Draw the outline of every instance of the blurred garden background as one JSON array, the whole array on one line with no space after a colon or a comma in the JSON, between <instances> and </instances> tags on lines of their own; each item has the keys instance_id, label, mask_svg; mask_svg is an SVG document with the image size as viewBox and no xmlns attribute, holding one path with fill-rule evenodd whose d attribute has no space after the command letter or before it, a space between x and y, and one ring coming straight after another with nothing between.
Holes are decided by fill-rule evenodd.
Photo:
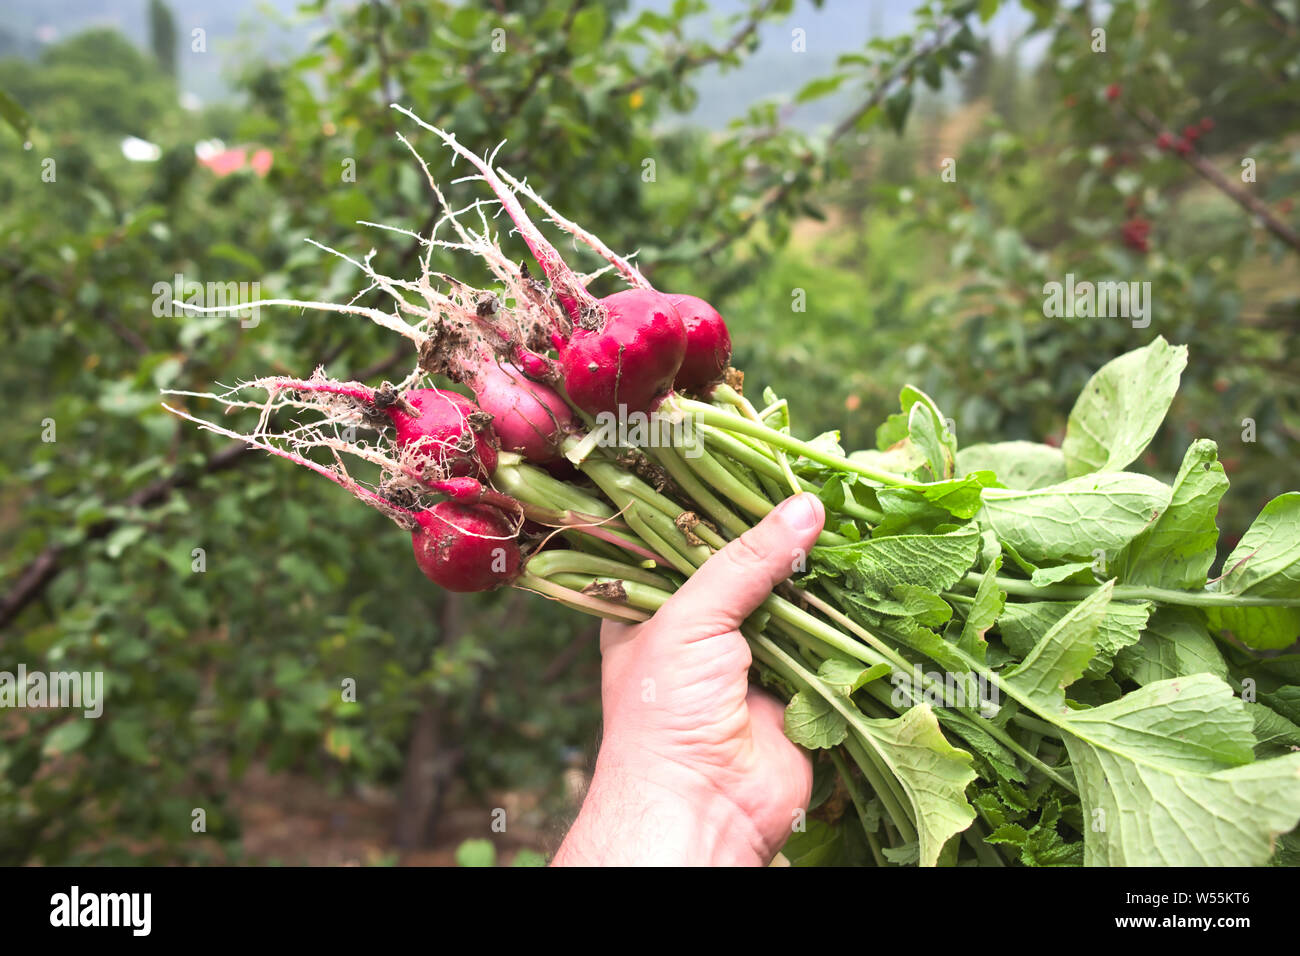
<instances>
[{"instance_id":1,"label":"blurred garden background","mask_svg":"<svg viewBox=\"0 0 1300 956\"><path fill-rule=\"evenodd\" d=\"M436 0L276 3L163 0L7 0L0 48L0 669L104 671L108 698L98 721L60 710L0 710L0 863L536 863L557 844L582 789L599 729L599 661L594 624L518 592L450 598L420 577L406 536L320 479L177 421L161 409L159 388L204 390L273 371L381 381L411 368L408 348L364 321L321 312L262 308L257 324L164 309L175 281L260 284L261 295L346 301L366 285L353 267L305 241L309 237L400 276L418 271L419 246L409 237L357 225L363 219L427 233L440 211L397 131L410 135L443 185L454 178L446 156L387 106L395 101L498 158L563 211L637 259L655 284L705 296L727 316L748 388L788 396L801 434L841 428L846 448L866 448L908 381L934 395L964 442L1020 438L1059 441L1074 396L1100 364L1159 335L1191 348L1182 390L1144 465L1170 479L1193 437L1213 438L1235 489L1219 519L1228 550L1267 499L1300 485L1300 10L1294 0L1056 2L803 0ZM1151 283L1151 321L1044 315L1044 283L1077 280ZM446 257L442 271L478 277L479 265Z\"/></svg>"}]
</instances>

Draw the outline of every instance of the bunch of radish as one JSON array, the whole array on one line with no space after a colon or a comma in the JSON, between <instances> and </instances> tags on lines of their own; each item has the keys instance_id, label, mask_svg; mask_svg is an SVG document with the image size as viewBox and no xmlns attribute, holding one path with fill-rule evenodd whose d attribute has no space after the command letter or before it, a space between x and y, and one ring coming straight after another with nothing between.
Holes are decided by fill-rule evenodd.
<instances>
[{"instance_id":1,"label":"bunch of radish","mask_svg":"<svg viewBox=\"0 0 1300 956\"><path fill-rule=\"evenodd\" d=\"M902 390L902 411L880 427L881 448L847 455L832 434L805 441L792 433L788 404L769 393L760 409L743 394L727 324L710 302L680 290L657 290L632 263L550 206L536 191L407 111L399 110L473 168L492 196L454 214L431 175L429 183L445 213L424 245L479 253L491 278L479 285L424 269L416 280L391 279L352 259L395 303L392 311L321 302L269 301L366 317L411 341L413 368L402 381L377 387L325 377L267 377L218 395L176 394L257 413L257 425L240 433L172 407L177 414L301 465L332 481L409 532L418 568L450 592L521 587L585 613L630 623L647 619L706 559L792 493L820 495L829 518L805 571L771 597L745 630L763 679L789 700L787 733L808 748L834 751L829 762L861 815L868 862L1040 862L1033 854L1090 863L1122 852L1129 861L1148 860L1140 846L1112 846L1105 835L1080 832L1036 836L1022 807L1015 830L997 830L1000 801L1022 785L1042 820L1087 813L1107 800L1082 776L1073 715L1128 687L1126 720L1144 725L1170 767L1179 767L1178 739L1161 743L1159 727L1176 720L1132 685L1159 686L1157 663L1138 668L1122 649L1162 641L1167 630L1144 632L1148 619L1200 627L1206 636L1197 655L1217 654L1210 632L1262 647L1286 637L1300 610L1287 544L1267 537L1300 525L1300 495L1282 496L1242 542L1250 549L1212 585L1202 571L1167 587L1161 558L1142 556L1167 539L1143 539L1165 511L1205 499L1205 484L1181 492L1149 477L1120 471L1150 441L1114 440L1134 455L1118 464L1089 445L1132 423L1089 404L1130 389L1157 395L1183 354L1160 339L1102 369L1075 409L1080 423L1062 449L1022 442L961 449L933 399L911 386ZM886 686L923 664L948 672L961 667L1014 700L1014 711L991 720L988 700L952 703L923 678L901 693ZM530 218L525 203L599 257L628 287L598 298ZM1197 813L1224 814L1194 779L1176 783L1192 796L1159 852L1194 863L1195 847L1180 851L1177 833L1198 833ZM1300 819L1300 800L1269 791L1270 812L1246 806L1230 822L1251 832ZM483 207L498 203L535 260L541 278L503 253ZM1055 661L1094 662L1071 710L1048 693L1082 681L1084 663L1029 686L1022 676L1031 659L1040 671ZM650 431L650 440L614 439L598 426L607 417L654 417L680 428ZM1032 644L1064 641L1062 620L1098 621L1108 605L1106 644L1070 630L1089 650ZM1263 843L1244 838L1215 858L1258 864ZM1097 546L1129 577L1108 581L1092 564ZM1255 580L1242 570L1262 554L1285 569ZM1062 541L1062 514L1075 526L1095 516L1089 533ZM1203 444L1194 445L1198 482L1216 463ZM1259 771L1240 792L1274 777ZM1020 838L1019 858L1003 848ZM1279 781L1300 767L1277 767Z\"/></svg>"}]
</instances>

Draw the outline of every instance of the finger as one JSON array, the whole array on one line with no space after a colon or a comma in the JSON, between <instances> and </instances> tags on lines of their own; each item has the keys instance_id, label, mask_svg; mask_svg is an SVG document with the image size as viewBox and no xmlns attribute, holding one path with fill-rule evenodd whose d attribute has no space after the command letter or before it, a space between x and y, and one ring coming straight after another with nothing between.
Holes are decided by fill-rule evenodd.
<instances>
[{"instance_id":1,"label":"finger","mask_svg":"<svg viewBox=\"0 0 1300 956\"><path fill-rule=\"evenodd\" d=\"M759 752L768 755L775 766L781 767L783 779L798 785L797 808L806 808L811 794L812 774L812 761L810 752L789 740L784 729L785 704L760 688L751 686L746 697L751 720L752 733Z\"/></svg>"},{"instance_id":2,"label":"finger","mask_svg":"<svg viewBox=\"0 0 1300 956\"><path fill-rule=\"evenodd\" d=\"M802 562L821 530L825 519L824 507L815 495L804 493L787 499L759 523L706 561L655 615L656 620L670 622L688 641L702 634L714 634L736 629L767 597L774 586L789 577Z\"/></svg>"},{"instance_id":3,"label":"finger","mask_svg":"<svg viewBox=\"0 0 1300 956\"><path fill-rule=\"evenodd\" d=\"M635 626L607 619L601 622L599 644L602 655L610 649L625 643L635 636Z\"/></svg>"}]
</instances>

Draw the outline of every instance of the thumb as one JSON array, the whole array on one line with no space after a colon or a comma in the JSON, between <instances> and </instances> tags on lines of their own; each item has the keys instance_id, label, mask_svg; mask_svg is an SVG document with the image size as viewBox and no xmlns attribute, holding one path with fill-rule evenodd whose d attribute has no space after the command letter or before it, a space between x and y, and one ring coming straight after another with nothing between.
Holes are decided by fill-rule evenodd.
<instances>
[{"instance_id":1,"label":"thumb","mask_svg":"<svg viewBox=\"0 0 1300 956\"><path fill-rule=\"evenodd\" d=\"M743 622L769 595L773 587L790 576L803 561L823 527L825 515L821 501L815 495L804 493L788 498L755 526L708 559L655 615L656 619L668 623L690 637L708 636L738 629Z\"/></svg>"}]
</instances>

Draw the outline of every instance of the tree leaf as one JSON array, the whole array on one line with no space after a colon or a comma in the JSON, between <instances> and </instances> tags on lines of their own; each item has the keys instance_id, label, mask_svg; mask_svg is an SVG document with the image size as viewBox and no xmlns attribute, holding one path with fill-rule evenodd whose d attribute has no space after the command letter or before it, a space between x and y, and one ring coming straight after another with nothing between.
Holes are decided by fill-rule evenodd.
<instances>
[{"instance_id":1,"label":"tree leaf","mask_svg":"<svg viewBox=\"0 0 1300 956\"><path fill-rule=\"evenodd\" d=\"M148 744L146 726L142 721L120 717L109 723L108 728L110 738L116 751L120 754L140 764L150 764L154 759Z\"/></svg>"},{"instance_id":2,"label":"tree leaf","mask_svg":"<svg viewBox=\"0 0 1300 956\"><path fill-rule=\"evenodd\" d=\"M1172 489L1152 477L1128 472L1107 472L1083 476L1034 490L984 488L979 520L1028 562L1041 563L1090 558L1099 550L1109 553L1122 548L1162 514L1169 502Z\"/></svg>"},{"instance_id":3,"label":"tree leaf","mask_svg":"<svg viewBox=\"0 0 1300 956\"><path fill-rule=\"evenodd\" d=\"M891 128L897 133L901 134L912 103L912 91L910 85L904 85L886 99L885 104L885 110Z\"/></svg>"},{"instance_id":4,"label":"tree leaf","mask_svg":"<svg viewBox=\"0 0 1300 956\"><path fill-rule=\"evenodd\" d=\"M493 867L496 863L496 851L492 842L486 839L468 839L461 842L455 853L455 862L458 867Z\"/></svg>"},{"instance_id":5,"label":"tree leaf","mask_svg":"<svg viewBox=\"0 0 1300 956\"><path fill-rule=\"evenodd\" d=\"M794 102L801 103L820 98L836 91L847 77L848 73L836 73L816 78L803 86L795 96Z\"/></svg>"},{"instance_id":6,"label":"tree leaf","mask_svg":"<svg viewBox=\"0 0 1300 956\"><path fill-rule=\"evenodd\" d=\"M1151 441L1163 420L1177 390L1181 374L1187 363L1186 346L1170 346L1163 337L1157 337L1151 344L1120 356L1104 365L1087 383L1070 413L1066 436L1062 444L1068 474L1072 477L1099 471L1119 471L1136 459Z\"/></svg>"},{"instance_id":7,"label":"tree leaf","mask_svg":"<svg viewBox=\"0 0 1300 956\"><path fill-rule=\"evenodd\" d=\"M30 129L30 119L27 113L19 103L6 91L0 89L0 116L12 127L19 137L25 139Z\"/></svg>"},{"instance_id":8,"label":"tree leaf","mask_svg":"<svg viewBox=\"0 0 1300 956\"><path fill-rule=\"evenodd\" d=\"M1215 520L1219 503L1229 483L1217 456L1217 444L1202 438L1188 448L1174 484L1169 506L1153 525L1139 534L1110 564L1109 572L1125 583L1175 589L1198 589L1204 587L1209 569L1215 559L1218 530Z\"/></svg>"},{"instance_id":9,"label":"tree leaf","mask_svg":"<svg viewBox=\"0 0 1300 956\"><path fill-rule=\"evenodd\" d=\"M602 5L593 5L582 9L574 16L570 30L570 40L572 52L578 55L588 54L597 50L603 41L606 29L607 13Z\"/></svg>"},{"instance_id":10,"label":"tree leaf","mask_svg":"<svg viewBox=\"0 0 1300 956\"><path fill-rule=\"evenodd\" d=\"M42 754L46 756L60 756L77 750L87 741L93 728L92 720L77 717L58 726L46 736L42 748Z\"/></svg>"}]
</instances>

